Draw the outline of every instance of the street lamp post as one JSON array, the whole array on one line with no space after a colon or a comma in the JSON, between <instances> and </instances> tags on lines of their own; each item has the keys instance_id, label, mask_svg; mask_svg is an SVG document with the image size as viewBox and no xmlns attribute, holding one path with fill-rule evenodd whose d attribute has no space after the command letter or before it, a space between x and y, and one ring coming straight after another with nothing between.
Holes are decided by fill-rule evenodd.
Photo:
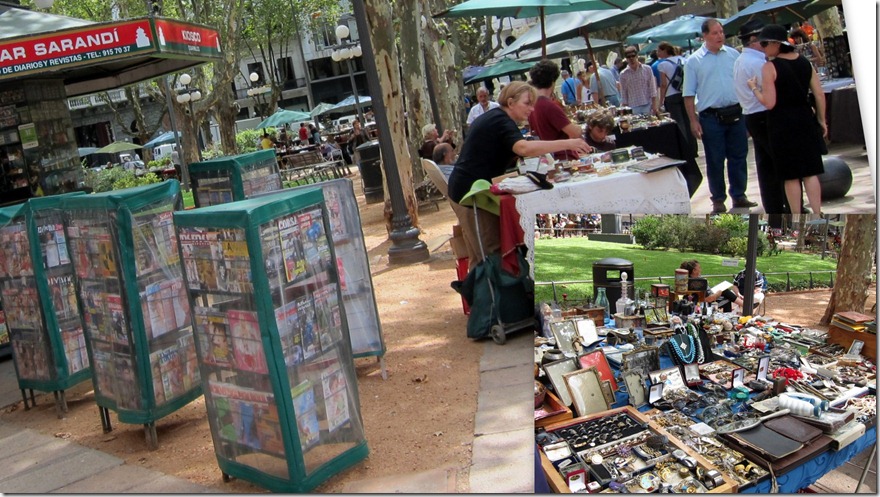
<instances>
[{"instance_id":1,"label":"street lamp post","mask_svg":"<svg viewBox=\"0 0 880 497\"><path fill-rule=\"evenodd\" d=\"M260 79L260 75L255 72L249 73L249 79L251 82L251 87L247 91L247 95L255 100L258 111L261 120L265 117L263 112L265 104L265 94L271 91L271 87L264 85L257 87L256 84Z\"/></svg>"},{"instance_id":2,"label":"street lamp post","mask_svg":"<svg viewBox=\"0 0 880 497\"><path fill-rule=\"evenodd\" d=\"M177 102L181 104L188 104L190 115L192 122L192 136L197 150L199 162L202 162L202 153L198 138L199 134L199 127L194 114L193 103L201 99L202 95L199 89L189 87L192 81L192 77L188 74L184 73L179 77L179 81L183 86L183 90L178 90L176 98Z\"/></svg>"},{"instance_id":3,"label":"street lamp post","mask_svg":"<svg viewBox=\"0 0 880 497\"><path fill-rule=\"evenodd\" d=\"M359 99L354 76L354 69L353 58L362 56L362 50L359 43L350 42L344 43L343 39L348 38L350 34L350 29L345 25L340 25L336 27L335 33L339 44L332 48L331 59L336 62L340 62L342 60L346 60L353 94L358 117L359 121L363 124L366 124L364 118Z\"/></svg>"}]
</instances>

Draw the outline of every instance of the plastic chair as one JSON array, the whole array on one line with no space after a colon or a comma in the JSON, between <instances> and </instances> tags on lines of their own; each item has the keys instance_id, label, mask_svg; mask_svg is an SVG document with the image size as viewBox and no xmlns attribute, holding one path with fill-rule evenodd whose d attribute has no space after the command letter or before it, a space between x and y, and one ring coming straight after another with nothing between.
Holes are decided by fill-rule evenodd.
<instances>
[{"instance_id":1,"label":"plastic chair","mask_svg":"<svg viewBox=\"0 0 880 497\"><path fill-rule=\"evenodd\" d=\"M442 193L444 197L448 198L448 183L445 176L434 161L422 158L421 160L423 168L431 181L440 193Z\"/></svg>"}]
</instances>

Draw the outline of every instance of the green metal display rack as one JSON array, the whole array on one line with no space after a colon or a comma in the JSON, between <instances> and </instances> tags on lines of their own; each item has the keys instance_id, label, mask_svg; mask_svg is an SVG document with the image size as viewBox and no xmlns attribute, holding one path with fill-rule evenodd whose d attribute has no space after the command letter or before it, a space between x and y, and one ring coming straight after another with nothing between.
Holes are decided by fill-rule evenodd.
<instances>
[{"instance_id":1,"label":"green metal display rack","mask_svg":"<svg viewBox=\"0 0 880 497\"><path fill-rule=\"evenodd\" d=\"M35 401L33 390L53 392L59 419L68 410L64 391L90 378L91 372L74 284L74 272L67 248L60 204L64 198L82 194L81 193L29 199L26 203L0 209L0 298L6 313L15 369L25 408L30 409Z\"/></svg>"},{"instance_id":2,"label":"green metal display rack","mask_svg":"<svg viewBox=\"0 0 880 497\"><path fill-rule=\"evenodd\" d=\"M196 207L203 207L247 199L258 194L277 191L283 187L274 150L262 150L255 152L233 156L227 156L188 165L193 191L193 199Z\"/></svg>"},{"instance_id":3,"label":"green metal display rack","mask_svg":"<svg viewBox=\"0 0 880 497\"><path fill-rule=\"evenodd\" d=\"M182 407L202 394L191 323L192 314L186 294L173 222L173 211L182 207L179 183L175 179L141 187L67 198L62 201L67 239L75 271L90 362L93 369L93 383L104 432L112 431L108 410L114 409L121 423L144 424L148 446L152 449L158 448L155 421Z\"/></svg>"},{"instance_id":4,"label":"green metal display rack","mask_svg":"<svg viewBox=\"0 0 880 497\"><path fill-rule=\"evenodd\" d=\"M233 475L277 492L306 492L368 456L346 314L339 306L343 302L327 210L320 190L295 193L286 192L174 214L194 315L194 327L200 367L205 384L205 401L217 459L225 482Z\"/></svg>"}]
</instances>

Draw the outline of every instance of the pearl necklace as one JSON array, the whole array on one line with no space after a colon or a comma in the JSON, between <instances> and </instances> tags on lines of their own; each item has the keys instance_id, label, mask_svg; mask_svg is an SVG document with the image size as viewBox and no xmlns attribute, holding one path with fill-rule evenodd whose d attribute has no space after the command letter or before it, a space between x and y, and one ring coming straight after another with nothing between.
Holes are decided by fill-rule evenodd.
<instances>
[{"instance_id":1,"label":"pearl necklace","mask_svg":"<svg viewBox=\"0 0 880 497\"><path fill-rule=\"evenodd\" d=\"M696 351L696 349L694 346L694 339L690 334L686 334L688 342L686 346L688 349L687 353L683 352L681 347L674 338L669 338L673 349L676 354L684 363L689 364L693 362Z\"/></svg>"},{"instance_id":2,"label":"pearl necklace","mask_svg":"<svg viewBox=\"0 0 880 497\"><path fill-rule=\"evenodd\" d=\"M705 361L704 353L701 340L699 334L695 325L691 323L686 324L686 328L688 335L692 337L695 343L695 348L697 363L701 364Z\"/></svg>"}]
</instances>

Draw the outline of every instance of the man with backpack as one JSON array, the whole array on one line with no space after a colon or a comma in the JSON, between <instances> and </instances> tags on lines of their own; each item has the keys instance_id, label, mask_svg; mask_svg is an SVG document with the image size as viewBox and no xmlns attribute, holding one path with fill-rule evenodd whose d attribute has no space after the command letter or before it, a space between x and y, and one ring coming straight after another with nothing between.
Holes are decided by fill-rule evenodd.
<instances>
[{"instance_id":1,"label":"man with backpack","mask_svg":"<svg viewBox=\"0 0 880 497\"><path fill-rule=\"evenodd\" d=\"M684 58L676 54L675 48L668 42L664 41L659 44L657 49L658 61L657 69L660 75L659 88L659 98L662 103L685 137L692 157L697 157L697 142L692 133L687 115L681 90L684 74Z\"/></svg>"}]
</instances>

